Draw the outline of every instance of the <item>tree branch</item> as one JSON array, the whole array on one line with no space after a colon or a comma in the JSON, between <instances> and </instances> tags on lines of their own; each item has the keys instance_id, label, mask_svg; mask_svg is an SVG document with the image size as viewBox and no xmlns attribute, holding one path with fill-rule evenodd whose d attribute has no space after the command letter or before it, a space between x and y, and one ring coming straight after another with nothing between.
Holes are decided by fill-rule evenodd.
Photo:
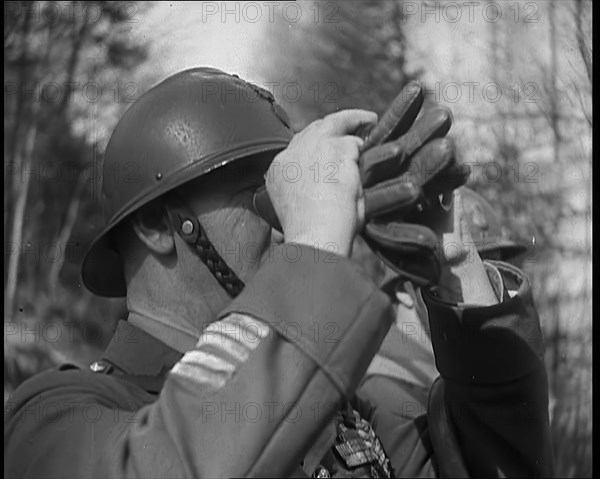
<instances>
[{"instance_id":1,"label":"tree branch","mask_svg":"<svg viewBox=\"0 0 600 479\"><path fill-rule=\"evenodd\" d=\"M593 85L592 76L593 71L592 70L591 47L587 46L585 41L582 24L584 15L583 8L583 0L577 0L576 3L577 8L576 9L575 20L577 28L576 34L579 50L583 60L586 70L587 76L591 85Z\"/></svg>"}]
</instances>

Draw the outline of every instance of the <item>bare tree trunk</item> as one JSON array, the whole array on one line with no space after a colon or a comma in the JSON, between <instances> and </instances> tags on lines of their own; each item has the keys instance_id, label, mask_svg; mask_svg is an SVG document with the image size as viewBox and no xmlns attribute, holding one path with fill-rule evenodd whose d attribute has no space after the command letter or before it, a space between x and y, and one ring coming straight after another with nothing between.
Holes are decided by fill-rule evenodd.
<instances>
[{"instance_id":1,"label":"bare tree trunk","mask_svg":"<svg viewBox=\"0 0 600 479\"><path fill-rule=\"evenodd\" d=\"M557 37L556 20L556 5L555 0L551 0L549 4L549 10L550 32L549 31L551 61L550 66L551 91L549 97L551 126L553 133L553 140L554 160L556 164L559 160L559 144L561 139L560 135L559 124L558 97L557 80L558 73L557 56L557 48L556 41Z\"/></svg>"},{"instance_id":2,"label":"bare tree trunk","mask_svg":"<svg viewBox=\"0 0 600 479\"><path fill-rule=\"evenodd\" d=\"M16 189L17 196L11 229L11 247L17 249L9 256L8 267L8 272L5 301L5 319L11 320L14 310L14 304L19 268L20 251L22 247L24 215L31 178L31 174L26 174L22 181L20 187ZM33 153L37 132L37 125L34 120L28 128L23 146L22 159L17 163L23 165L23 171L28 172L33 162ZM14 183L19 183L17 179Z\"/></svg>"},{"instance_id":3,"label":"bare tree trunk","mask_svg":"<svg viewBox=\"0 0 600 479\"><path fill-rule=\"evenodd\" d=\"M33 154L37 137L40 108L39 100L32 99L30 104L26 106L23 94L18 94L17 102L17 116L13 130L13 149L11 153L11 159L14 166L14 175L12 185L12 193L16 198L11 225L10 244L13 253L9 256L5 296L5 319L12 319L19 272L19 262L23 245L23 235L24 217L32 174L37 176L35 167L32 172ZM23 89L29 79L26 71L27 63L27 45L31 24L31 17L33 9L29 10L24 23L22 36L23 48L20 59L19 78L19 86ZM47 29L47 35L46 48L44 56L47 64L52 46L52 36L53 26L51 23ZM23 143L19 143L21 126L28 124ZM43 73L39 79L43 80Z\"/></svg>"},{"instance_id":4,"label":"bare tree trunk","mask_svg":"<svg viewBox=\"0 0 600 479\"><path fill-rule=\"evenodd\" d=\"M7 188L5 188L5 217L4 219L5 239L11 236L7 227L7 222L10 215L6 213L11 211L18 190L13 186L18 183L18 176L22 170L22 164L17 157L20 146L18 141L20 136L23 116L23 112L25 108L24 96L17 89L16 103L14 119L10 136L5 142L5 161L8 165L12 165L13 183ZM33 9L26 9L26 14L22 25L17 25L13 30L20 27L21 52L18 65L18 85L21 89L26 82L27 56L27 40L31 27L31 21L33 13ZM7 34L8 29L5 28L5 48L8 37ZM12 220L10 224L15 223Z\"/></svg>"},{"instance_id":5,"label":"bare tree trunk","mask_svg":"<svg viewBox=\"0 0 600 479\"><path fill-rule=\"evenodd\" d=\"M70 236L77 217L81 200L81 196L85 185L85 178L82 172L78 178L68 205L65 220L57 238L57 247L60 249L66 248L66 244ZM73 45L73 49L70 55L66 75L66 80L65 84L70 88L79 62L81 49L84 43L88 28L88 22L84 19L82 24L72 30ZM47 278L47 283L50 295L55 297L58 284L59 276L65 261L66 251L62 252L51 265ZM55 115L65 115L68 105L69 94L62 96L62 100Z\"/></svg>"},{"instance_id":6,"label":"bare tree trunk","mask_svg":"<svg viewBox=\"0 0 600 479\"><path fill-rule=\"evenodd\" d=\"M67 68L66 81L67 88L71 88L71 87L76 70L79 63L81 49L84 43L88 28L88 24L85 18L79 28L74 28L72 33L73 37L73 49L69 59L69 63ZM70 97L70 92L67 92L67 94L63 95L58 112L60 114L64 113L69 103L68 101Z\"/></svg>"},{"instance_id":7,"label":"bare tree trunk","mask_svg":"<svg viewBox=\"0 0 600 479\"><path fill-rule=\"evenodd\" d=\"M19 147L18 143L20 128L22 124L22 119L25 106L24 95L19 92L16 99L17 102L15 116L15 122L12 129L11 138L8 139L9 149L9 162L16 163L17 151ZM24 87L26 81L27 57L27 41L31 27L31 21L33 9L26 9L26 14L23 25L21 35L22 43L21 47L22 49L19 61L18 84L20 88Z\"/></svg>"},{"instance_id":8,"label":"bare tree trunk","mask_svg":"<svg viewBox=\"0 0 600 479\"><path fill-rule=\"evenodd\" d=\"M491 76L496 85L504 85L505 79L502 73L507 70L507 54L506 56L507 41L506 22L501 20L496 23L489 22L489 27L491 35L490 45L491 53L490 57L491 61ZM499 120L501 140L504 146L507 142L507 114L503 102L497 102L495 107Z\"/></svg>"},{"instance_id":9,"label":"bare tree trunk","mask_svg":"<svg viewBox=\"0 0 600 479\"><path fill-rule=\"evenodd\" d=\"M64 222L56 241L57 247L62 252L52 264L48 276L48 287L51 295L55 296L60 273L62 269L66 255L65 246L71 235L78 213L86 178L82 171L79 176L71 197Z\"/></svg>"},{"instance_id":10,"label":"bare tree trunk","mask_svg":"<svg viewBox=\"0 0 600 479\"><path fill-rule=\"evenodd\" d=\"M557 34L556 23L556 4L554 0L549 1L549 25L550 59L550 90L549 94L550 114L550 124L553 134L553 152L555 165L560 161L559 148L560 142L558 100L557 83L557 49L556 40ZM553 357L552 370L553 378L552 389L557 398L561 398L558 390L562 347L561 346L561 338L562 332L560 314L558 311L559 303L559 297L553 297L550 301L553 307L553 331L551 337L551 347L553 351ZM559 216L556 225L561 220Z\"/></svg>"}]
</instances>

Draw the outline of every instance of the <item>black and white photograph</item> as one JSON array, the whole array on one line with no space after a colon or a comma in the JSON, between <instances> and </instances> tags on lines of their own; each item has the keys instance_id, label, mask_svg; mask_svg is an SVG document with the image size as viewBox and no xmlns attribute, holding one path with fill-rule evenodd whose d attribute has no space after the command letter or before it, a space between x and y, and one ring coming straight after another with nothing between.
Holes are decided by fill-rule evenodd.
<instances>
[{"instance_id":1,"label":"black and white photograph","mask_svg":"<svg viewBox=\"0 0 600 479\"><path fill-rule=\"evenodd\" d=\"M287 0L267 1L4 1L4 478L195 478L592 477L592 0L449 1L445 0Z\"/></svg>"}]
</instances>

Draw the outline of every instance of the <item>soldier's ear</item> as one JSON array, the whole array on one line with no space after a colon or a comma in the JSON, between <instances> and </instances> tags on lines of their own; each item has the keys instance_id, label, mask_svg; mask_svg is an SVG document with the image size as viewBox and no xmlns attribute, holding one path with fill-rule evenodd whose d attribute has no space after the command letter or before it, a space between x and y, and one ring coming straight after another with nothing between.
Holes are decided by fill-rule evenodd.
<instances>
[{"instance_id":1,"label":"soldier's ear","mask_svg":"<svg viewBox=\"0 0 600 479\"><path fill-rule=\"evenodd\" d=\"M132 226L135 233L140 240L155 254L166 255L172 254L175 248L174 236L174 232L163 204L161 201L152 201L141 208L132 216Z\"/></svg>"}]
</instances>

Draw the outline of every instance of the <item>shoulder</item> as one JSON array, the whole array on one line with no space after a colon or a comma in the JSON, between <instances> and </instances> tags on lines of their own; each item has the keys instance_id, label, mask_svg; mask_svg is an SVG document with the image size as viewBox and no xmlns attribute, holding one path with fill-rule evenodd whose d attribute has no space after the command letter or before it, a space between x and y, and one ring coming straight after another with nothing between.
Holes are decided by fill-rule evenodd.
<instances>
[{"instance_id":1,"label":"shoulder","mask_svg":"<svg viewBox=\"0 0 600 479\"><path fill-rule=\"evenodd\" d=\"M55 368L36 375L21 384L5 402L5 418L10 419L13 414L26 407L53 403L58 408L69 407L70 401L76 399L80 401L94 402L107 407L118 407L119 405L136 403L140 406L153 400L155 398L137 386L115 376L95 373L90 370L80 368L72 364L64 364Z\"/></svg>"},{"instance_id":2,"label":"shoulder","mask_svg":"<svg viewBox=\"0 0 600 479\"><path fill-rule=\"evenodd\" d=\"M95 462L90 457L99 457L95 451L102 451L118 437L134 420L136 412L157 399L135 385L117 377L93 372L87 368L81 368L67 363L39 374L22 383L5 402L5 423L4 428L5 450L5 476L16 477L91 477Z\"/></svg>"}]
</instances>

